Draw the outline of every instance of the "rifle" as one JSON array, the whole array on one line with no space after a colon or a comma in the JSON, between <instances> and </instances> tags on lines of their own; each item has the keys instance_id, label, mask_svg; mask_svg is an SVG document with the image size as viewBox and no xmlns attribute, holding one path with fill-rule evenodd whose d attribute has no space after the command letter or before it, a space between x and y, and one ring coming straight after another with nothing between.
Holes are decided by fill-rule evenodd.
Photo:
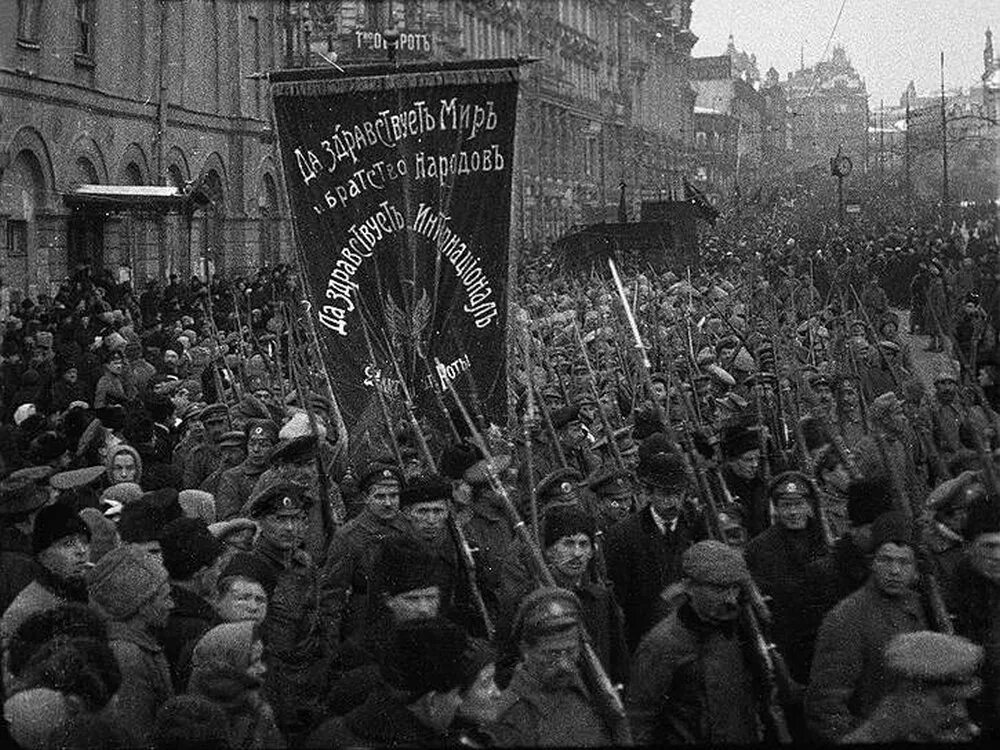
<instances>
[{"instance_id":1,"label":"rifle","mask_svg":"<svg viewBox=\"0 0 1000 750\"><path fill-rule=\"evenodd\" d=\"M545 586L555 587L556 583L545 561L540 548L536 543L513 503L505 487L495 473L493 459L488 446L450 380L445 379L446 386L469 430L474 442L487 460L487 471L492 488L501 499L519 540L529 551L537 579ZM582 620L579 624L582 641L583 668L612 724L618 743L631 744L631 733L621 698L601 664L585 626Z\"/></svg>"},{"instance_id":2,"label":"rifle","mask_svg":"<svg viewBox=\"0 0 1000 750\"><path fill-rule=\"evenodd\" d=\"M561 468L567 468L568 464L564 451L554 427L551 417L551 413L547 403L542 395L536 392L537 402L542 414L544 426L553 451ZM529 387L534 388L533 379L529 375Z\"/></svg>"},{"instance_id":3,"label":"rifle","mask_svg":"<svg viewBox=\"0 0 1000 750\"><path fill-rule=\"evenodd\" d=\"M447 519L450 534L463 563L471 595L489 640L494 640L495 628L477 583L476 566L471 547L456 517L456 510L453 501L449 501L449 511ZM391 346L387 346L387 352L400 384L409 421L419 448L421 456L430 473L437 474L436 464L416 415L416 409L398 361L394 354Z\"/></svg>"},{"instance_id":4,"label":"rifle","mask_svg":"<svg viewBox=\"0 0 1000 750\"><path fill-rule=\"evenodd\" d=\"M584 363L586 367L588 384L592 397L595 401L604 433L608 439L609 449L617 469L622 470L625 466L618 443L614 435L614 431L604 410L601 406L600 396L596 384L596 377L585 345L575 320L573 326L575 337L581 352Z\"/></svg>"},{"instance_id":5,"label":"rifle","mask_svg":"<svg viewBox=\"0 0 1000 750\"><path fill-rule=\"evenodd\" d=\"M745 624L762 669L763 682L768 689L767 714L776 737L781 744L791 744L791 738L783 710L776 700L778 672L783 672L791 685L791 679L775 646L764 637L760 614L767 606L751 578L747 583L746 590L748 601L743 608ZM690 456L681 449L672 426L665 421L661 407L654 399L653 403L668 440L682 459L686 474L693 479L696 487L704 486L702 498L709 510L709 527L711 535L719 539L718 511L702 465L700 473L693 470ZM628 306L625 292L613 260L609 259L612 276L625 312L640 359L640 373L651 392L651 384L648 357L634 318ZM720 473L718 477L722 490L726 493L725 486Z\"/></svg>"},{"instance_id":6,"label":"rifle","mask_svg":"<svg viewBox=\"0 0 1000 750\"><path fill-rule=\"evenodd\" d=\"M526 396L527 400L527 409L525 417L522 421L522 427L525 450L525 458L529 499L529 508L532 530L536 544L540 545L540 532L532 442L533 444L532 426L535 422L536 417L530 344L525 341L525 361L527 384Z\"/></svg>"},{"instance_id":7,"label":"rifle","mask_svg":"<svg viewBox=\"0 0 1000 750\"><path fill-rule=\"evenodd\" d=\"M315 458L315 463L319 488L321 496L320 501L321 516L324 534L328 543L333 536L336 527L330 506L330 488L329 481L323 461L318 424L315 414L307 394L303 387L301 375L298 371L292 356L289 363L295 387L303 406L306 411L311 431L317 440L317 448ZM289 317L289 333L294 343L295 336L293 327Z\"/></svg>"},{"instance_id":8,"label":"rifle","mask_svg":"<svg viewBox=\"0 0 1000 750\"><path fill-rule=\"evenodd\" d=\"M795 422L794 434L796 445L800 454L805 472L813 492L813 511L819 524L824 544L828 550L833 548L835 540L829 521L821 502L821 494L814 477L815 471L814 463L806 445L803 429L797 410L792 415ZM783 395L791 396L787 387L781 387L779 398Z\"/></svg>"}]
</instances>

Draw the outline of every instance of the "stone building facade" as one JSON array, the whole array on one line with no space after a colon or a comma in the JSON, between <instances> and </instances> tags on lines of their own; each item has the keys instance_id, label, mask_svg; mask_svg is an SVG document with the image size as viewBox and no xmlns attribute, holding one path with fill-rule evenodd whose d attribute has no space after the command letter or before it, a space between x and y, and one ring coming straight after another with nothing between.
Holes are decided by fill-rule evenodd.
<instances>
[{"instance_id":1,"label":"stone building facade","mask_svg":"<svg viewBox=\"0 0 1000 750\"><path fill-rule=\"evenodd\" d=\"M843 154L850 157L856 167L863 164L868 135L868 95L865 83L851 64L843 47L835 46L830 59L791 73L782 84L788 99L788 111L791 124L792 166L798 170L819 170L828 172L830 159L841 149Z\"/></svg>"},{"instance_id":2,"label":"stone building facade","mask_svg":"<svg viewBox=\"0 0 1000 750\"><path fill-rule=\"evenodd\" d=\"M634 219L642 202L682 196L693 137L694 95L690 82L692 0L312 0L5 0L0 3L0 285L16 293L49 293L79 265L106 269L141 286L144 279L245 271L291 258L291 230L275 148L266 79L254 74L272 69L387 59L386 29L400 33L392 51L398 59L538 58L524 67L516 150L515 208L516 236L525 247L551 241L576 224L615 219L622 182ZM141 186L173 186L180 196L194 185L211 201L148 201ZM79 185L96 185L125 197L112 203L80 196Z\"/></svg>"},{"instance_id":3,"label":"stone building facade","mask_svg":"<svg viewBox=\"0 0 1000 750\"><path fill-rule=\"evenodd\" d=\"M297 40L309 47L312 65L363 61L386 53L384 31L391 28L400 32L396 59L533 58L537 61L523 67L516 147L515 199L516 227L525 246L551 241L575 225L616 219L621 183L625 183L630 218L637 218L642 200L662 200L682 195L693 131L694 92L689 84L691 49L697 39L690 30L691 0L550 0L407 0L344 0L309 4L309 38Z\"/></svg>"},{"instance_id":4,"label":"stone building facade","mask_svg":"<svg viewBox=\"0 0 1000 750\"><path fill-rule=\"evenodd\" d=\"M0 3L0 276L11 293L50 293L76 266L104 267L120 278L131 274L134 282L171 273L204 275L206 265L218 272L244 270L277 261L290 245L264 81L249 76L274 66L280 53L279 4L265 0L215 0L174 2L157 0L10 0ZM112 204L73 197L79 185L126 186L170 185L180 187L197 180L211 200L207 205L183 204L196 209L188 216L185 208L155 206L138 195Z\"/></svg>"}]
</instances>

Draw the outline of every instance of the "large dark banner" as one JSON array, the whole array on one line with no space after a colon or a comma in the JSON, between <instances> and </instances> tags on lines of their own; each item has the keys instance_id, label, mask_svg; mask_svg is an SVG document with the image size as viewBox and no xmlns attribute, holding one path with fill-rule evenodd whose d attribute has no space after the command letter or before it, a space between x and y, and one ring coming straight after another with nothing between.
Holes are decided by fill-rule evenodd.
<instances>
[{"instance_id":1,"label":"large dark banner","mask_svg":"<svg viewBox=\"0 0 1000 750\"><path fill-rule=\"evenodd\" d=\"M456 66L367 66L305 79L302 71L271 76L279 146L301 263L315 325L342 413L355 441L366 431L381 436L377 386L397 410L402 400L395 358L424 417L441 418L432 388L440 392L447 377L491 420L503 422L506 406L506 322L510 200L518 73L513 61L490 61Z\"/></svg>"}]
</instances>

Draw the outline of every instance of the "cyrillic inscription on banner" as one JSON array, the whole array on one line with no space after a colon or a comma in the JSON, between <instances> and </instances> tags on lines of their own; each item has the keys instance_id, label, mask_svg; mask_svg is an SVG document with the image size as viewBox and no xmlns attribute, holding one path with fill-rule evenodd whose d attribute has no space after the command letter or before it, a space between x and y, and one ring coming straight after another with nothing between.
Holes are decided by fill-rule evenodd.
<instances>
[{"instance_id":1,"label":"cyrillic inscription on banner","mask_svg":"<svg viewBox=\"0 0 1000 750\"><path fill-rule=\"evenodd\" d=\"M442 391L447 378L488 418L501 423L506 409L506 323L509 215L517 91L517 65L508 62L432 71L427 63L408 68L351 69L334 77L304 80L299 73L271 78L279 145L302 270L326 361L347 426L354 436L381 420L374 388L380 388L390 406L398 406L403 398L396 366L408 384L421 415L436 421L441 413L432 389Z\"/></svg>"}]
</instances>

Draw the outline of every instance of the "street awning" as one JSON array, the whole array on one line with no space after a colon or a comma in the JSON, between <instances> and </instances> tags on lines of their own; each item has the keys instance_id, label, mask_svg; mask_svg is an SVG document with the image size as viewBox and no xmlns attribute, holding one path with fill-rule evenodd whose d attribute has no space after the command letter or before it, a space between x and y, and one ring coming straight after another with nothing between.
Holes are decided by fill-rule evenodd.
<instances>
[{"instance_id":1,"label":"street awning","mask_svg":"<svg viewBox=\"0 0 1000 750\"><path fill-rule=\"evenodd\" d=\"M174 186L138 185L113 185L81 184L63 195L66 204L75 208L90 208L106 211L137 209L138 210L157 210L167 212L174 210L191 209L200 204L196 199L197 191L187 192Z\"/></svg>"}]
</instances>

